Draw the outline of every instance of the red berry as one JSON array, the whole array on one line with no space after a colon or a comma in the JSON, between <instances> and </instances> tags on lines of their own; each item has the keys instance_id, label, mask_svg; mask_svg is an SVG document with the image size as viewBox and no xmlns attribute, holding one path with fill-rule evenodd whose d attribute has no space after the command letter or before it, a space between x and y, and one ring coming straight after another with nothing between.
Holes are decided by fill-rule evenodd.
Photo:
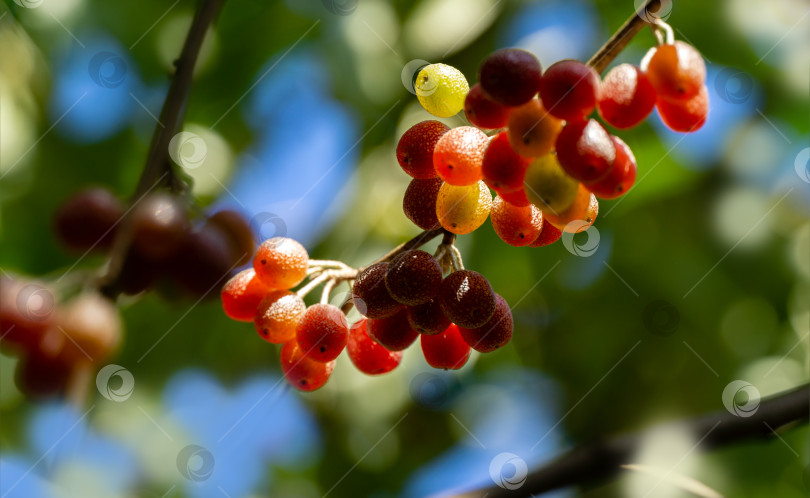
<instances>
[{"instance_id":1,"label":"red berry","mask_svg":"<svg viewBox=\"0 0 810 498\"><path fill-rule=\"evenodd\" d=\"M709 109L708 93L704 85L695 96L685 101L681 101L667 100L659 98L656 104L660 115L663 122L671 129L678 132L694 132L701 128L706 121Z\"/></svg>"},{"instance_id":2,"label":"red berry","mask_svg":"<svg viewBox=\"0 0 810 498\"><path fill-rule=\"evenodd\" d=\"M505 192L501 191L497 193L504 201L512 205L521 207L525 207L531 205L531 203L527 196L525 189L522 186L520 189L510 192Z\"/></svg>"},{"instance_id":3,"label":"red berry","mask_svg":"<svg viewBox=\"0 0 810 498\"><path fill-rule=\"evenodd\" d=\"M319 362L328 362L338 357L346 345L348 333L348 324L345 314L336 306L329 304L316 304L309 307L299 319L296 329L296 339L305 356Z\"/></svg>"},{"instance_id":4,"label":"red berry","mask_svg":"<svg viewBox=\"0 0 810 498\"><path fill-rule=\"evenodd\" d=\"M257 250L253 260L253 266L258 277L269 287L275 289L289 289L299 284L305 278L309 259L306 249L298 242L292 239L284 237L274 237L263 242Z\"/></svg>"},{"instance_id":5,"label":"red berry","mask_svg":"<svg viewBox=\"0 0 810 498\"><path fill-rule=\"evenodd\" d=\"M215 297L215 291L223 281L228 278L232 268L236 265L239 255L235 254L229 235L215 224L205 223L198 229L187 233L180 246L167 264L169 270L179 284L193 296L200 296Z\"/></svg>"},{"instance_id":6,"label":"red berry","mask_svg":"<svg viewBox=\"0 0 810 498\"><path fill-rule=\"evenodd\" d=\"M437 334L445 330L452 323L443 313L437 299L434 299L420 305L407 308L407 316L410 326L419 333L425 335L430 335Z\"/></svg>"},{"instance_id":7,"label":"red berry","mask_svg":"<svg viewBox=\"0 0 810 498\"><path fill-rule=\"evenodd\" d=\"M295 340L291 340L282 347L280 355L280 361L283 374L290 385L302 391L313 391L318 389L324 385L328 380L333 370L335 362L319 362L305 356Z\"/></svg>"},{"instance_id":8,"label":"red berry","mask_svg":"<svg viewBox=\"0 0 810 498\"><path fill-rule=\"evenodd\" d=\"M482 166L483 154L489 142L487 135L477 128L469 126L462 126L450 130L439 139L434 149L433 160L434 167L439 176L447 183L458 186L463 186L475 184L482 179Z\"/></svg>"},{"instance_id":9,"label":"red berry","mask_svg":"<svg viewBox=\"0 0 810 498\"><path fill-rule=\"evenodd\" d=\"M510 307L503 297L496 293L496 307L495 312L490 320L482 326L474 329L459 328L462 337L471 348L482 353L486 353L491 352L505 345L511 340L513 332L513 319Z\"/></svg>"},{"instance_id":10,"label":"red berry","mask_svg":"<svg viewBox=\"0 0 810 498\"><path fill-rule=\"evenodd\" d=\"M357 369L366 374L371 375L383 374L389 372L398 366L402 358L402 352L394 352L388 350L373 340L367 333L367 319L362 319L352 326L349 333L347 345L347 351L350 359Z\"/></svg>"},{"instance_id":11,"label":"red berry","mask_svg":"<svg viewBox=\"0 0 810 498\"><path fill-rule=\"evenodd\" d=\"M624 63L615 67L608 72L601 85L601 97L598 104L598 112L606 122L619 129L626 129L634 127L646 118L655 106L656 98L656 92L646 75L636 66Z\"/></svg>"},{"instance_id":12,"label":"red berry","mask_svg":"<svg viewBox=\"0 0 810 498\"><path fill-rule=\"evenodd\" d=\"M16 387L26 396L34 399L43 399L63 393L66 388L71 376L71 365L62 361L37 354L23 355L16 367L15 378Z\"/></svg>"},{"instance_id":13,"label":"red berry","mask_svg":"<svg viewBox=\"0 0 810 498\"><path fill-rule=\"evenodd\" d=\"M437 174L433 164L433 153L436 142L451 128L440 122L433 120L429 120L418 123L405 132L398 143L396 151L397 160L405 172L413 178L422 179L435 178Z\"/></svg>"},{"instance_id":14,"label":"red berry","mask_svg":"<svg viewBox=\"0 0 810 498\"><path fill-rule=\"evenodd\" d=\"M479 80L482 89L489 98L503 105L510 106L518 106L527 102L537 93L541 78L541 65L535 56L524 50L511 48L496 51L491 54L482 62L479 72Z\"/></svg>"},{"instance_id":15,"label":"red berry","mask_svg":"<svg viewBox=\"0 0 810 498\"><path fill-rule=\"evenodd\" d=\"M438 299L443 312L447 318L457 325L469 328L479 327L490 319L495 309L495 295L489 282L484 276L477 272L469 270L462 270L451 273L443 280L438 295Z\"/></svg>"},{"instance_id":16,"label":"red berry","mask_svg":"<svg viewBox=\"0 0 810 498\"><path fill-rule=\"evenodd\" d=\"M235 320L247 322L253 321L255 314L260 302L270 290L267 286L262 283L255 274L255 270L251 268L242 271L231 278L223 287L221 293L221 299L224 310L227 316Z\"/></svg>"},{"instance_id":17,"label":"red berry","mask_svg":"<svg viewBox=\"0 0 810 498\"><path fill-rule=\"evenodd\" d=\"M425 303L434 297L442 280L442 270L435 258L427 252L419 250L412 250L399 255L391 262L386 273L385 282L391 296L400 303L410 306L414 306Z\"/></svg>"},{"instance_id":18,"label":"red berry","mask_svg":"<svg viewBox=\"0 0 810 498\"><path fill-rule=\"evenodd\" d=\"M544 221L541 233L538 236L529 246L533 248L545 246L555 242L561 238L562 231L554 226L551 222Z\"/></svg>"},{"instance_id":19,"label":"red berry","mask_svg":"<svg viewBox=\"0 0 810 498\"><path fill-rule=\"evenodd\" d=\"M530 160L517 154L510 144L508 132L504 131L492 138L484 153L482 164L482 172L485 183L491 188L499 192L504 191L514 191L522 188L525 172Z\"/></svg>"},{"instance_id":20,"label":"red berry","mask_svg":"<svg viewBox=\"0 0 810 498\"><path fill-rule=\"evenodd\" d=\"M472 349L462 337L457 326L452 323L446 330L439 334L433 335L421 335L421 346L425 359L430 366L434 368L449 369L459 369L464 366L468 360Z\"/></svg>"},{"instance_id":21,"label":"red berry","mask_svg":"<svg viewBox=\"0 0 810 498\"><path fill-rule=\"evenodd\" d=\"M494 201L490 217L493 228L501 240L514 247L526 246L535 240L542 230L543 221L541 211L534 205L522 207L515 206L504 201L501 197L497 196Z\"/></svg>"},{"instance_id":22,"label":"red berry","mask_svg":"<svg viewBox=\"0 0 810 498\"><path fill-rule=\"evenodd\" d=\"M372 339L390 351L402 351L412 344L420 334L412 328L407 318L407 309L403 309L392 316L378 319L369 319L366 326L368 334Z\"/></svg>"},{"instance_id":23,"label":"red berry","mask_svg":"<svg viewBox=\"0 0 810 498\"><path fill-rule=\"evenodd\" d=\"M298 325L307 308L302 298L290 291L280 290L276 291L269 291L257 307L255 312L254 325L257 332L262 339L274 344L282 344L295 338Z\"/></svg>"},{"instance_id":24,"label":"red berry","mask_svg":"<svg viewBox=\"0 0 810 498\"><path fill-rule=\"evenodd\" d=\"M615 148L609 134L597 121L591 119L587 121L575 122L568 122L559 135L556 142L557 159L568 175L586 184L598 181L606 176L615 159Z\"/></svg>"},{"instance_id":25,"label":"red berry","mask_svg":"<svg viewBox=\"0 0 810 498\"><path fill-rule=\"evenodd\" d=\"M619 197L628 191L633 185L636 179L637 169L636 161L628 145L616 136L611 136L616 149L616 157L608 175L603 179L588 186L589 190L598 197L608 199Z\"/></svg>"},{"instance_id":26,"label":"red berry","mask_svg":"<svg viewBox=\"0 0 810 498\"><path fill-rule=\"evenodd\" d=\"M361 314L369 318L385 318L393 315L402 309L403 305L392 297L385 283L385 276L389 267L389 262L378 262L363 269L359 272L352 288L354 305Z\"/></svg>"},{"instance_id":27,"label":"red berry","mask_svg":"<svg viewBox=\"0 0 810 498\"><path fill-rule=\"evenodd\" d=\"M76 193L64 202L56 213L54 221L55 231L61 242L71 249L79 250L98 249L108 249L112 244L116 231L117 225L124 213L124 209L121 203L109 190L102 188L90 188Z\"/></svg>"},{"instance_id":28,"label":"red berry","mask_svg":"<svg viewBox=\"0 0 810 498\"><path fill-rule=\"evenodd\" d=\"M440 223L436 214L436 203L440 189L444 182L439 178L432 178L423 180L415 179L410 182L405 192L403 199L403 210L407 218L423 230L434 230L440 228Z\"/></svg>"},{"instance_id":29,"label":"red berry","mask_svg":"<svg viewBox=\"0 0 810 498\"><path fill-rule=\"evenodd\" d=\"M540 96L546 109L553 115L561 119L572 121L583 120L593 111L599 98L600 84L599 76L593 68L579 61L573 60L562 60L549 67L544 73L540 83Z\"/></svg>"},{"instance_id":30,"label":"red berry","mask_svg":"<svg viewBox=\"0 0 810 498\"><path fill-rule=\"evenodd\" d=\"M655 89L659 98L682 100L687 100L697 95L704 84L706 76L706 70L704 60L698 51L690 45L682 41L677 41L673 44L667 44L658 46L650 60L646 71L650 82Z\"/></svg>"},{"instance_id":31,"label":"red berry","mask_svg":"<svg viewBox=\"0 0 810 498\"><path fill-rule=\"evenodd\" d=\"M40 283L24 281L2 275L0 279L0 339L3 343L23 352L36 349L39 342L46 331L54 325L56 304L52 290Z\"/></svg>"},{"instance_id":32,"label":"red berry","mask_svg":"<svg viewBox=\"0 0 810 498\"><path fill-rule=\"evenodd\" d=\"M466 98L464 107L465 113L470 123L481 128L492 129L502 128L506 125L510 109L492 100L486 96L481 87L480 82L471 87L469 92Z\"/></svg>"}]
</instances>

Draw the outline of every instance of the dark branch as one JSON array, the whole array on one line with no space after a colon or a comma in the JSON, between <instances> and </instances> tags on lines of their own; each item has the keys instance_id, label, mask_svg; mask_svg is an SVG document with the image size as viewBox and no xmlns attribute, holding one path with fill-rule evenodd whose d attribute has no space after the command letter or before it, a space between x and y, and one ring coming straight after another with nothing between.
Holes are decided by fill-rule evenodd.
<instances>
[{"instance_id":1,"label":"dark branch","mask_svg":"<svg viewBox=\"0 0 810 498\"><path fill-rule=\"evenodd\" d=\"M622 465L633 463L632 458L643 441L653 433L664 429L685 430L692 434L695 440L703 438L699 448L705 451L749 440L770 438L776 430L793 423L805 423L810 417L810 384L805 384L793 390L784 392L762 401L756 412L751 417L740 417L724 411L666 424L634 434L615 437L576 448L529 474L524 485L510 492L495 485L459 495L464 498L483 497L491 498L535 495L557 489L575 485L594 484L605 480L620 472Z\"/></svg>"},{"instance_id":2,"label":"dark branch","mask_svg":"<svg viewBox=\"0 0 810 498\"><path fill-rule=\"evenodd\" d=\"M587 64L591 66L600 74L607 67L625 47L645 26L650 25L646 20L654 18L653 14L657 12L665 5L671 2L671 0L647 0L644 5L640 6L634 14L630 17L624 23L598 51L591 58Z\"/></svg>"}]
</instances>

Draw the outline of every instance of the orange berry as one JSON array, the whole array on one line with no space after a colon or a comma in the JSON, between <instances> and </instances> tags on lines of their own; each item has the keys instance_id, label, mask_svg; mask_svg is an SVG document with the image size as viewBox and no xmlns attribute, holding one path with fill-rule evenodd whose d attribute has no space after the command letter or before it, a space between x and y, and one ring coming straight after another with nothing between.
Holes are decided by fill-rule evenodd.
<instances>
[{"instance_id":1,"label":"orange berry","mask_svg":"<svg viewBox=\"0 0 810 498\"><path fill-rule=\"evenodd\" d=\"M435 170L444 181L452 185L461 186L474 184L483 178L482 169L483 155L490 141L487 135L477 128L469 126L463 126L452 129L441 136L435 146L433 153L433 162Z\"/></svg>"},{"instance_id":2,"label":"orange berry","mask_svg":"<svg viewBox=\"0 0 810 498\"><path fill-rule=\"evenodd\" d=\"M306 249L298 242L292 239L283 237L274 237L263 242L257 250L253 260L253 266L258 277L267 286L274 289L289 289L300 283L306 276L308 257Z\"/></svg>"},{"instance_id":3,"label":"orange berry","mask_svg":"<svg viewBox=\"0 0 810 498\"><path fill-rule=\"evenodd\" d=\"M293 292L282 290L277 291L270 291L258 305L254 315L254 325L259 335L268 342L276 344L281 344L293 339L296 333L296 328L306 309L303 299Z\"/></svg>"}]
</instances>

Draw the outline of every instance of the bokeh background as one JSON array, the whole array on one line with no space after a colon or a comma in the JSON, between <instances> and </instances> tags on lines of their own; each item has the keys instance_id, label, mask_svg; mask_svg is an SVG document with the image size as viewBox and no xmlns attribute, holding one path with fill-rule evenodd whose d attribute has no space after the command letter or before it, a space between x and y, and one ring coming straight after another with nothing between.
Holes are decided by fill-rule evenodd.
<instances>
[{"instance_id":1,"label":"bokeh background","mask_svg":"<svg viewBox=\"0 0 810 498\"><path fill-rule=\"evenodd\" d=\"M745 405L753 392L765 396L805 383L810 377L810 196L808 102L810 94L810 3L805 0L677 0L665 16L679 38L694 44L706 57L711 108L706 127L689 137L666 131L655 113L636 129L620 133L639 159L638 185L618 201L602 201L594 239L576 238L574 247L594 248L578 255L560 243L542 249L512 248L499 241L489 225L457 240L467 266L486 275L514 309L515 332L512 344L497 353L474 357L460 372L431 371L414 346L396 371L379 379L360 375L343 355L328 386L316 393L299 395L280 382L276 348L260 340L250 325L226 320L216 299L200 303L153 293L120 302L126 325L125 345L113 362L131 374L135 388L119 397L121 375L99 385L83 410L60 402L32 403L23 399L13 384L14 358L0 357L0 493L4 496L290 496L421 496L486 485L536 466L579 443L687 416ZM473 84L480 61L494 49L513 45L534 51L545 67L562 58L587 59L635 9L632 1L418 0L228 1L204 44L183 128L204 140L204 162L187 173L194 179L193 194L204 209L235 208L256 220L257 239L283 234L301 240L314 256L362 266L418 232L401 213L401 197L409 179L396 164L393 150L403 130L428 116L403 82L403 68L415 58L457 66ZM50 227L55 208L74 190L103 184L125 199L133 193L169 80L168 75L191 20L196 1L5 0L0 7L0 268L46 279L62 276L78 259L59 246ZM809 430L801 425L766 443L746 443L711 453L692 451L695 435L663 433L644 442L635 463L694 478L726 496L808 496ZM561 496L683 496L679 487L630 471L604 486L559 492ZM638 63L655 38L645 29L616 60ZM735 379L745 382L742 397L724 405L722 392ZM74 275L99 268L104 258L90 255L69 271ZM463 115L444 120L453 127L464 124Z\"/></svg>"}]
</instances>

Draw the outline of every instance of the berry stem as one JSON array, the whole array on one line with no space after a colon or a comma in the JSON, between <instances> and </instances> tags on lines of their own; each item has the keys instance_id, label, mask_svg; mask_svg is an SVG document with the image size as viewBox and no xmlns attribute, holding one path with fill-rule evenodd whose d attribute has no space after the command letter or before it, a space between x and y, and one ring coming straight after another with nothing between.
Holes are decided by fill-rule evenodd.
<instances>
[{"instance_id":1,"label":"berry stem","mask_svg":"<svg viewBox=\"0 0 810 498\"><path fill-rule=\"evenodd\" d=\"M389 261L401 253L420 247L440 235L444 235L450 233L442 228L432 230L427 230L422 232L418 235L396 247L383 256L372 263L384 262Z\"/></svg>"},{"instance_id":2,"label":"berry stem","mask_svg":"<svg viewBox=\"0 0 810 498\"><path fill-rule=\"evenodd\" d=\"M648 16L653 18L652 13L658 12L663 6L673 0L647 0L644 4L640 6L596 53L590 59L587 64L594 68L598 73L602 73L607 67L618 55L633 38L636 35L647 25L652 25L647 21Z\"/></svg>"}]
</instances>

